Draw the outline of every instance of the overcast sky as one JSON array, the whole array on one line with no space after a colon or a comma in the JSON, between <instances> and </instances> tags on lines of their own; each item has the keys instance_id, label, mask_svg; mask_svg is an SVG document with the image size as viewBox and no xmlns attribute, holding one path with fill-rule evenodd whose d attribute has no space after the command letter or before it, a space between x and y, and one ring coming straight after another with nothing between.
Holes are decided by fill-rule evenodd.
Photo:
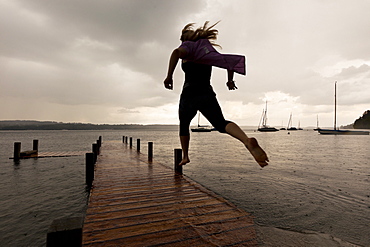
<instances>
[{"instance_id":1,"label":"overcast sky","mask_svg":"<svg viewBox=\"0 0 370 247\"><path fill-rule=\"evenodd\" d=\"M166 75L169 57L173 49L180 45L179 37L182 29L187 23L194 22L199 26L208 20L212 23L222 20L216 27L219 31L218 43L222 46L221 53L244 54L247 58L247 76L236 75L235 79L239 90L229 92L226 87L226 70L213 68L212 83L226 118L232 120L241 125L258 125L266 100L268 101L268 124L275 126L286 125L292 112L294 126L316 126L317 115L321 126L333 126L334 81L338 81L338 125L350 124L370 108L370 1L366 0L211 0L59 0L0 0L0 120L47 120L67 122L108 123L177 124L178 101L184 77L180 67L176 69L174 91L164 89L163 82Z\"/></svg>"}]
</instances>

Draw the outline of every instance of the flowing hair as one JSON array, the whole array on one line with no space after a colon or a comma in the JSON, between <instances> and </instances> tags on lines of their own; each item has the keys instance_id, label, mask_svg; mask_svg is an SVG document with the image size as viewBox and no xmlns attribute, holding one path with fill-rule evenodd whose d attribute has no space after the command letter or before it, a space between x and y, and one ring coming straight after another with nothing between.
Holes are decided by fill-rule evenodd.
<instances>
[{"instance_id":1,"label":"flowing hair","mask_svg":"<svg viewBox=\"0 0 370 247\"><path fill-rule=\"evenodd\" d=\"M213 42L217 39L218 31L217 29L211 29L219 23L219 21L212 25L208 27L209 21L206 21L203 26L198 28L194 30L194 27L195 23L190 23L185 26L182 31L182 34L180 40L182 41L197 41L201 39L208 39L213 46L217 46L219 47L221 46ZM190 32L190 36L188 34L186 40L184 38L184 34Z\"/></svg>"}]
</instances>

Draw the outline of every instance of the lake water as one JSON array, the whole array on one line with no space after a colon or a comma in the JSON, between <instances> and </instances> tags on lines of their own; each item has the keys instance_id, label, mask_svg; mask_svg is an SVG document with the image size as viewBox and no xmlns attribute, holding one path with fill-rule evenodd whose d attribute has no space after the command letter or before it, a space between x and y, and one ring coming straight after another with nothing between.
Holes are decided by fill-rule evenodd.
<instances>
[{"instance_id":1,"label":"lake water","mask_svg":"<svg viewBox=\"0 0 370 247\"><path fill-rule=\"evenodd\" d=\"M238 206L253 214L257 224L302 232L311 231L329 234L337 238L362 246L370 246L370 136L325 136L313 131L281 131L273 133L262 133L247 129L246 134L256 137L269 156L271 165L261 169L242 145L236 140L226 135L215 132L207 133L192 133L190 147L190 163L184 167L184 174L226 198ZM123 135L133 137L135 145L137 137L141 139L141 148L143 155L147 155L147 142L154 141L154 160L173 168L173 149L180 147L176 128L157 127L152 129L133 129L117 131L0 131L0 159L1 163L0 176L0 246L45 246L47 229L54 219L68 217L83 216L86 208L87 194L85 188L85 163L84 156L32 159L21 160L15 163L10 158L13 154L13 142L22 142L22 150L32 150L32 139L39 139L39 152L54 151L83 151L90 152L92 144L102 135L103 141L114 140L121 141Z\"/></svg>"}]
</instances>

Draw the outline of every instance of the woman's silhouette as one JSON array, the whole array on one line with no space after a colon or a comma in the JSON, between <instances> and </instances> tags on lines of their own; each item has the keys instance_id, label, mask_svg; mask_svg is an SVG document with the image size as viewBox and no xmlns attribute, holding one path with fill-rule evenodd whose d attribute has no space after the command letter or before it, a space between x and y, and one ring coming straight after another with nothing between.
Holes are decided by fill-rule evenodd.
<instances>
[{"instance_id":1,"label":"woman's silhouette","mask_svg":"<svg viewBox=\"0 0 370 247\"><path fill-rule=\"evenodd\" d=\"M189 153L190 131L189 133L190 122L199 110L207 119L219 132L228 134L241 141L249 151L257 162L262 167L268 165L268 157L255 138L249 138L241 129L238 125L230 121L225 120L210 82L212 69L213 65L227 70L227 86L229 90L235 90L237 88L233 79L235 72L245 75L245 56L220 54L212 46L219 46L213 42L217 37L218 31L213 28L217 23L209 27L207 21L203 26L197 29L193 29L194 23L186 25L182 31L181 40L182 44L171 53L167 76L164 82L165 88L173 90L173 73L177 65L179 59L182 59L182 69L185 74L185 80L179 103L180 135L180 140L183 152L183 158L179 165L184 165L190 162Z\"/></svg>"}]
</instances>

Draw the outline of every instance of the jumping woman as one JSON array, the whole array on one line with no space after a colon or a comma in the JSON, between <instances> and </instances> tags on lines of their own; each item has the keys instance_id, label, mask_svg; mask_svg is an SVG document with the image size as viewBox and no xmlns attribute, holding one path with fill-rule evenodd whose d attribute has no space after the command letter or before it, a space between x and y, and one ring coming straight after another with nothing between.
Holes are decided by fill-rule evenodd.
<instances>
[{"instance_id":1,"label":"jumping woman","mask_svg":"<svg viewBox=\"0 0 370 247\"><path fill-rule=\"evenodd\" d=\"M234 79L234 72L245 75L245 57L240 55L233 55L221 54L216 51L213 46L219 46L212 41L217 40L218 30L212 28L218 23L208 27L208 21L203 26L194 30L192 22L183 28L181 38L182 44L171 53L167 76L163 83L166 89L173 90L173 74L179 60L182 59L181 67L185 74L185 80L179 103L180 137L181 146L183 151L183 158L179 165L184 165L190 162L189 155L189 150L190 134L189 129L191 121L199 110L217 130L222 133L226 133L235 138L241 141L257 162L262 167L268 165L268 158L265 152L259 145L255 138L249 138L238 125L230 121L225 120L210 81L211 80L212 66L216 66L227 70L227 86L229 90L237 89Z\"/></svg>"}]
</instances>

